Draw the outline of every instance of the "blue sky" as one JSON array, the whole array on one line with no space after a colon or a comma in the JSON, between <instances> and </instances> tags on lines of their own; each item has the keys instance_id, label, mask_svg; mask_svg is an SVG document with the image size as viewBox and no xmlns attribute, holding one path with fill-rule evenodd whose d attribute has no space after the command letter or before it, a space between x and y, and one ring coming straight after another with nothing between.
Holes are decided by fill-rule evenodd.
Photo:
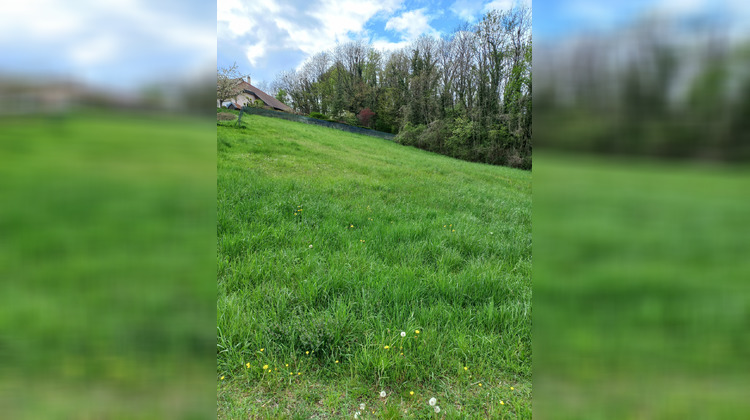
<instances>
[{"instance_id":1,"label":"blue sky","mask_svg":"<svg viewBox=\"0 0 750 420\"><path fill-rule=\"evenodd\" d=\"M554 40L571 35L581 33L604 32L624 26L646 15L655 14L675 19L683 19L704 18L710 15L723 20L727 23L726 29L738 37L745 37L750 26L746 23L750 20L750 1L746 0L533 0L533 36L540 41Z\"/></svg>"},{"instance_id":2,"label":"blue sky","mask_svg":"<svg viewBox=\"0 0 750 420\"><path fill-rule=\"evenodd\" d=\"M308 57L315 53L331 49L339 42L364 38L379 49L391 49L403 47L423 34L438 36L449 33L465 22L475 22L490 9L509 9L519 1L531 4L529 0L346 0L218 0L217 25L217 64L223 68L237 62L241 72L251 75L254 84L262 82L270 83L280 71L296 68Z\"/></svg>"}]
</instances>

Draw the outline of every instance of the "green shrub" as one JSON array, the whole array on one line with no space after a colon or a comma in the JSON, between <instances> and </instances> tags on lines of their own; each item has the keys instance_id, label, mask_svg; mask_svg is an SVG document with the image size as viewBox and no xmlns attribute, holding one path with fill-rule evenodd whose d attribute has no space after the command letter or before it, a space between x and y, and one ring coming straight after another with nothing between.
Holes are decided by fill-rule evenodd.
<instances>
[{"instance_id":1,"label":"green shrub","mask_svg":"<svg viewBox=\"0 0 750 420\"><path fill-rule=\"evenodd\" d=\"M311 112L308 116L312 118L318 119L326 121L333 121L331 118L322 113L316 112Z\"/></svg>"},{"instance_id":2,"label":"green shrub","mask_svg":"<svg viewBox=\"0 0 750 420\"><path fill-rule=\"evenodd\" d=\"M407 122L403 129L399 132L395 139L396 143L407 145L416 145L421 134L426 129L426 125L413 125Z\"/></svg>"}]
</instances>

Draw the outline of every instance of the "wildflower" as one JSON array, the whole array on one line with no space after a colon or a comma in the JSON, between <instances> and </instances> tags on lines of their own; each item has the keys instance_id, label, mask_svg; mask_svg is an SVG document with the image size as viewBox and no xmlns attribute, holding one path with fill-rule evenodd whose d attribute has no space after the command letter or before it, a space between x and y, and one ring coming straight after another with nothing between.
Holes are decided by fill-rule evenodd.
<instances>
[{"instance_id":1,"label":"wildflower","mask_svg":"<svg viewBox=\"0 0 750 420\"><path fill-rule=\"evenodd\" d=\"M355 227L352 225L354 224L350 225L350 229L351 228Z\"/></svg>"},{"instance_id":2,"label":"wildflower","mask_svg":"<svg viewBox=\"0 0 750 420\"><path fill-rule=\"evenodd\" d=\"M421 332L419 330L415 330L415 333L418 334Z\"/></svg>"},{"instance_id":3,"label":"wildflower","mask_svg":"<svg viewBox=\"0 0 750 420\"><path fill-rule=\"evenodd\" d=\"M301 375L301 372L298 372L298 375Z\"/></svg>"},{"instance_id":4,"label":"wildflower","mask_svg":"<svg viewBox=\"0 0 750 420\"><path fill-rule=\"evenodd\" d=\"M435 413L439 413L440 412L440 408L439 406L435 406L434 411Z\"/></svg>"},{"instance_id":5,"label":"wildflower","mask_svg":"<svg viewBox=\"0 0 750 420\"><path fill-rule=\"evenodd\" d=\"M293 375L293 373L291 372L289 372L289 375Z\"/></svg>"},{"instance_id":6,"label":"wildflower","mask_svg":"<svg viewBox=\"0 0 750 420\"><path fill-rule=\"evenodd\" d=\"M219 379L224 380L225 378L225 376L221 376L221 378Z\"/></svg>"},{"instance_id":7,"label":"wildflower","mask_svg":"<svg viewBox=\"0 0 750 420\"><path fill-rule=\"evenodd\" d=\"M501 400L500 403L502 405L506 404Z\"/></svg>"},{"instance_id":8,"label":"wildflower","mask_svg":"<svg viewBox=\"0 0 750 420\"><path fill-rule=\"evenodd\" d=\"M309 351L306 351L306 355L309 355Z\"/></svg>"},{"instance_id":9,"label":"wildflower","mask_svg":"<svg viewBox=\"0 0 750 420\"><path fill-rule=\"evenodd\" d=\"M464 369L466 372L468 369L468 367L465 366Z\"/></svg>"},{"instance_id":10,"label":"wildflower","mask_svg":"<svg viewBox=\"0 0 750 420\"><path fill-rule=\"evenodd\" d=\"M337 360L334 362L337 364L340 362Z\"/></svg>"},{"instance_id":11,"label":"wildflower","mask_svg":"<svg viewBox=\"0 0 750 420\"><path fill-rule=\"evenodd\" d=\"M246 367L249 368L250 367L250 363L248 363L250 362L246 363Z\"/></svg>"},{"instance_id":12,"label":"wildflower","mask_svg":"<svg viewBox=\"0 0 750 420\"><path fill-rule=\"evenodd\" d=\"M400 353L401 356L403 356L403 353Z\"/></svg>"},{"instance_id":13,"label":"wildflower","mask_svg":"<svg viewBox=\"0 0 750 420\"><path fill-rule=\"evenodd\" d=\"M490 232L490 235L493 235L493 232Z\"/></svg>"},{"instance_id":14,"label":"wildflower","mask_svg":"<svg viewBox=\"0 0 750 420\"><path fill-rule=\"evenodd\" d=\"M510 390L514 390L514 387L510 387Z\"/></svg>"},{"instance_id":15,"label":"wildflower","mask_svg":"<svg viewBox=\"0 0 750 420\"><path fill-rule=\"evenodd\" d=\"M480 383L477 385L480 387L483 385Z\"/></svg>"},{"instance_id":16,"label":"wildflower","mask_svg":"<svg viewBox=\"0 0 750 420\"><path fill-rule=\"evenodd\" d=\"M360 403L359 408L360 406L360 410L365 410L365 403Z\"/></svg>"},{"instance_id":17,"label":"wildflower","mask_svg":"<svg viewBox=\"0 0 750 420\"><path fill-rule=\"evenodd\" d=\"M430 398L429 402L428 400L430 406L435 406L436 404L436 398L432 397L434 398Z\"/></svg>"},{"instance_id":18,"label":"wildflower","mask_svg":"<svg viewBox=\"0 0 750 420\"><path fill-rule=\"evenodd\" d=\"M381 398L385 398L386 397L386 393L384 390L380 392L380 396Z\"/></svg>"},{"instance_id":19,"label":"wildflower","mask_svg":"<svg viewBox=\"0 0 750 420\"><path fill-rule=\"evenodd\" d=\"M359 419L358 418L361 413L362 412L359 411L355 412L354 417L355 419Z\"/></svg>"},{"instance_id":20,"label":"wildflower","mask_svg":"<svg viewBox=\"0 0 750 420\"><path fill-rule=\"evenodd\" d=\"M264 365L263 368L264 370L268 369L268 365Z\"/></svg>"},{"instance_id":21,"label":"wildflower","mask_svg":"<svg viewBox=\"0 0 750 420\"><path fill-rule=\"evenodd\" d=\"M285 367L288 367L290 365L286 364L285 363Z\"/></svg>"},{"instance_id":22,"label":"wildflower","mask_svg":"<svg viewBox=\"0 0 750 420\"><path fill-rule=\"evenodd\" d=\"M444 225L444 228L448 226Z\"/></svg>"},{"instance_id":23,"label":"wildflower","mask_svg":"<svg viewBox=\"0 0 750 420\"><path fill-rule=\"evenodd\" d=\"M414 393L413 391L412 391L410 391L410 395L412 395L413 397Z\"/></svg>"},{"instance_id":24,"label":"wildflower","mask_svg":"<svg viewBox=\"0 0 750 420\"><path fill-rule=\"evenodd\" d=\"M455 232L455 229L453 229L452 232Z\"/></svg>"},{"instance_id":25,"label":"wildflower","mask_svg":"<svg viewBox=\"0 0 750 420\"><path fill-rule=\"evenodd\" d=\"M264 348L261 348L260 351L263 352L264 350Z\"/></svg>"},{"instance_id":26,"label":"wildflower","mask_svg":"<svg viewBox=\"0 0 750 420\"><path fill-rule=\"evenodd\" d=\"M313 248L313 245L311 244L310 243L309 248Z\"/></svg>"},{"instance_id":27,"label":"wildflower","mask_svg":"<svg viewBox=\"0 0 750 420\"><path fill-rule=\"evenodd\" d=\"M407 334L403 331L400 333L401 337L405 337L406 335Z\"/></svg>"},{"instance_id":28,"label":"wildflower","mask_svg":"<svg viewBox=\"0 0 750 420\"><path fill-rule=\"evenodd\" d=\"M389 349L389 347L390 346L386 345L385 344L384 349Z\"/></svg>"}]
</instances>

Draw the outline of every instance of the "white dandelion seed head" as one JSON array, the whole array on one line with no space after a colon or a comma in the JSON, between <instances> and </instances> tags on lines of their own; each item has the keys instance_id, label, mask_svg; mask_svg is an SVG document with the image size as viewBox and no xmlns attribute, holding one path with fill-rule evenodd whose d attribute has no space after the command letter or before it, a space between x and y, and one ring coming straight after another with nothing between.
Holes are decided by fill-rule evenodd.
<instances>
[{"instance_id":1,"label":"white dandelion seed head","mask_svg":"<svg viewBox=\"0 0 750 420\"><path fill-rule=\"evenodd\" d=\"M405 337L406 335L407 334L403 331L400 333L401 337Z\"/></svg>"},{"instance_id":2,"label":"white dandelion seed head","mask_svg":"<svg viewBox=\"0 0 750 420\"><path fill-rule=\"evenodd\" d=\"M354 418L357 419L358 419L358 418L361 414L360 410L359 412L358 410L356 413L355 411Z\"/></svg>"},{"instance_id":3,"label":"white dandelion seed head","mask_svg":"<svg viewBox=\"0 0 750 420\"><path fill-rule=\"evenodd\" d=\"M429 403L430 406L435 406L436 404L436 398L432 397L434 398L430 398Z\"/></svg>"},{"instance_id":4,"label":"white dandelion seed head","mask_svg":"<svg viewBox=\"0 0 750 420\"><path fill-rule=\"evenodd\" d=\"M365 408L365 403L360 403L359 408L360 406L360 410L364 410Z\"/></svg>"},{"instance_id":5,"label":"white dandelion seed head","mask_svg":"<svg viewBox=\"0 0 750 420\"><path fill-rule=\"evenodd\" d=\"M440 412L440 408L439 406L435 406L434 411L436 412L434 413L438 413Z\"/></svg>"},{"instance_id":6,"label":"white dandelion seed head","mask_svg":"<svg viewBox=\"0 0 750 420\"><path fill-rule=\"evenodd\" d=\"M380 397L384 398L386 397L386 393L385 391L381 391L380 393Z\"/></svg>"},{"instance_id":7,"label":"white dandelion seed head","mask_svg":"<svg viewBox=\"0 0 750 420\"><path fill-rule=\"evenodd\" d=\"M313 245L311 244L310 243L309 248L313 248Z\"/></svg>"}]
</instances>

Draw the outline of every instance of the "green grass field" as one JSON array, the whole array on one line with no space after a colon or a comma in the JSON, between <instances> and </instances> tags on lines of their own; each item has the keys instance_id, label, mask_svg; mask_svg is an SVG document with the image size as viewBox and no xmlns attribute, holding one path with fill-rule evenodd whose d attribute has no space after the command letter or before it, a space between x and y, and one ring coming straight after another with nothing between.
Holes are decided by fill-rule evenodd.
<instances>
[{"instance_id":1,"label":"green grass field","mask_svg":"<svg viewBox=\"0 0 750 420\"><path fill-rule=\"evenodd\" d=\"M534 176L534 380L536 388L534 414L547 419L684 419L691 418L736 419L750 418L750 405L747 373L750 368L750 297L746 280L750 277L750 240L746 226L750 209L750 172L746 166L726 166L629 159L536 154Z\"/></svg>"},{"instance_id":2,"label":"green grass field","mask_svg":"<svg viewBox=\"0 0 750 420\"><path fill-rule=\"evenodd\" d=\"M205 381L213 372L215 273L215 153L213 121L207 119L111 110L82 109L55 116L0 117L0 373L0 417L16 419L140 419L207 418L213 413L213 383Z\"/></svg>"},{"instance_id":3,"label":"green grass field","mask_svg":"<svg viewBox=\"0 0 750 420\"><path fill-rule=\"evenodd\" d=\"M218 223L217 227L218 287L218 342L217 373L219 418L352 418L358 410L361 418L531 418L531 172L464 162L406 147L385 140L259 116L243 116L244 128L235 128L230 120L218 122ZM441 410L438 415L427 400L434 397Z\"/></svg>"}]
</instances>

